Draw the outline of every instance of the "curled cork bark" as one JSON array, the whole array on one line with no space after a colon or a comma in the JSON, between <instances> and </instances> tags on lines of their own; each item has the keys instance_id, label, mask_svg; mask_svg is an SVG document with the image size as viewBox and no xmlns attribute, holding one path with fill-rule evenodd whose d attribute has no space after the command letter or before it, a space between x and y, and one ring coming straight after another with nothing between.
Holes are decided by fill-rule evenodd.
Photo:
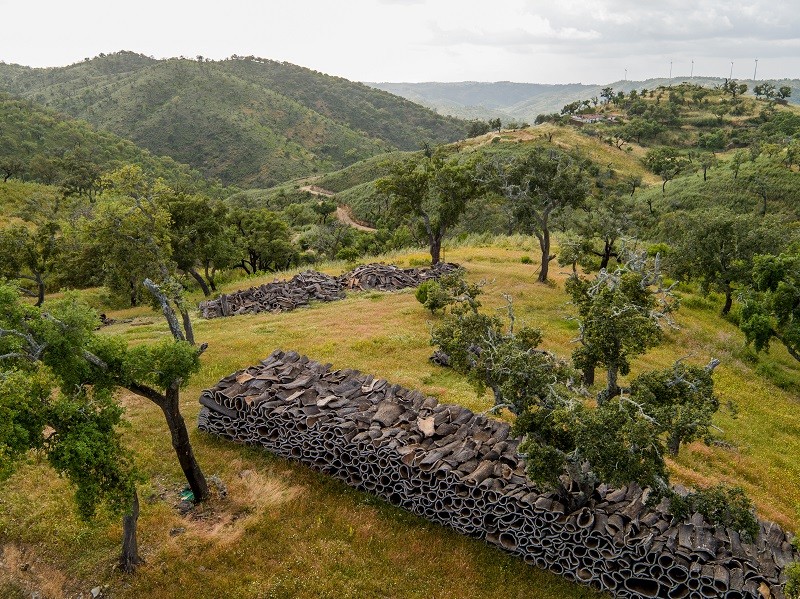
<instances>
[{"instance_id":1,"label":"curled cork bark","mask_svg":"<svg viewBox=\"0 0 800 599\"><path fill-rule=\"evenodd\" d=\"M277 351L257 366L229 375L202 394L198 428L238 442L259 445L289 459L295 459L430 520L488 542L519 556L528 564L553 571L566 578L626 598L782 598L783 567L799 558L786 534L776 524L760 521L760 533L754 543L744 543L735 531L710 525L699 513L682 522L672 518L666 501L653 508L645 506L644 491L634 485L617 489L600 484L586 506L569 514L557 495L540 490L526 475L524 460L516 452L520 440L510 436L508 425L455 405L438 404L437 400L355 371L333 369L292 352Z\"/></svg>"},{"instance_id":2,"label":"curled cork bark","mask_svg":"<svg viewBox=\"0 0 800 599\"><path fill-rule=\"evenodd\" d=\"M415 268L403 269L395 266L375 263L361 266L338 277L334 277L314 271L307 271L299 274L286 281L276 281L230 294L223 294L218 299L201 302L199 309L204 318L212 318L250 313L290 311L308 305L310 301L336 301L344 298L346 290L362 291L367 290L394 291L416 286L425 281L453 271L458 267L454 264L442 263L432 268Z\"/></svg>"}]
</instances>

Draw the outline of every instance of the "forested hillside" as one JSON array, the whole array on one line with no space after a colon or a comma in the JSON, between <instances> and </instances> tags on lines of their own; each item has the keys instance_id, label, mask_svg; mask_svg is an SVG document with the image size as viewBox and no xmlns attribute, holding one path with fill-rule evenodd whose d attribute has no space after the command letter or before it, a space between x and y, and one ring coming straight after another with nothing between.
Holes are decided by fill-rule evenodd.
<instances>
[{"instance_id":1,"label":"forested hillside","mask_svg":"<svg viewBox=\"0 0 800 599\"><path fill-rule=\"evenodd\" d=\"M606 95L595 99L583 97L563 105L552 114L540 114L535 120L538 126L479 135L453 147L463 154L524 153L532 145L569 149L593 161L597 168L604 164L610 184L624 186L627 180L634 186L627 191L645 198L654 217L656 203L662 213L680 209L707 210L722 208L740 211L762 212L764 202L769 213L778 212L791 219L799 218L796 207L800 201L797 180L799 112L792 104L772 98L743 96L738 91L744 83L736 82L737 92L686 84L627 92L610 86L601 91ZM342 171L319 177L317 184L338 193L343 202L350 203L361 219L374 224L382 221L379 212L383 203L370 186L389 166L384 160L383 171L376 169L382 160L375 158ZM480 228L493 231L493 206L483 205ZM591 116L591 122L582 121L587 114Z\"/></svg>"},{"instance_id":2,"label":"forested hillside","mask_svg":"<svg viewBox=\"0 0 800 599\"><path fill-rule=\"evenodd\" d=\"M6 181L12 178L65 186L82 187L94 193L99 185L100 175L126 164L137 164L151 177L158 177L187 189L211 191L212 187L219 191L219 186L209 183L197 171L166 156L156 156L133 143L110 132L96 129L84 121L70 118L27 100L18 100L0 93L0 177Z\"/></svg>"},{"instance_id":3,"label":"forested hillside","mask_svg":"<svg viewBox=\"0 0 800 599\"><path fill-rule=\"evenodd\" d=\"M198 59L155 60L129 52L119 52L62 68L36 69L0 64L0 90L67 113L131 140L157 154L165 154L201 170L208 177L217 177L224 183L245 186L269 186L294 177L331 170L395 148L416 149L420 144L449 142L463 136L467 128L462 121L441 116L401 98L337 77L333 77L294 65L250 57L240 57L217 62Z\"/></svg>"}]
</instances>

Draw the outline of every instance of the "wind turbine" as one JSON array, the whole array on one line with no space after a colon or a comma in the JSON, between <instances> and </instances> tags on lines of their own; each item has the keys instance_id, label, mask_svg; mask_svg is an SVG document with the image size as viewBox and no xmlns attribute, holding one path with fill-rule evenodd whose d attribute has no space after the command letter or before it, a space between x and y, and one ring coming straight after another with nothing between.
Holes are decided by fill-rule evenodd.
<instances>
[{"instance_id":1,"label":"wind turbine","mask_svg":"<svg viewBox=\"0 0 800 599\"><path fill-rule=\"evenodd\" d=\"M753 78L754 82L756 80L756 76L758 63L758 59L756 57L755 62L754 73Z\"/></svg>"}]
</instances>

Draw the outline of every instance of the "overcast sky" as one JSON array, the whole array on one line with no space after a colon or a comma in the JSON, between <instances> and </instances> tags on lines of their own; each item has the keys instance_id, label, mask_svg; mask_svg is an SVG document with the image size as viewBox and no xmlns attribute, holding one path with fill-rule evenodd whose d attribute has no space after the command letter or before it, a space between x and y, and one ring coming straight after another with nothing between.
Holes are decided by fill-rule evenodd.
<instances>
[{"instance_id":1,"label":"overcast sky","mask_svg":"<svg viewBox=\"0 0 800 599\"><path fill-rule=\"evenodd\" d=\"M800 78L800 0L481 0L369 0L195 1L143 0L122 3L111 0L0 0L0 61L35 66L61 66L100 54L126 49L161 58L180 55L224 58L233 54L258 56L287 61L357 81L510 81L552 83L606 83L625 78L638 79L668 76L671 62L674 77L688 77L693 67L695 75L729 76L732 61L734 78L751 78L758 58L758 79Z\"/></svg>"}]
</instances>

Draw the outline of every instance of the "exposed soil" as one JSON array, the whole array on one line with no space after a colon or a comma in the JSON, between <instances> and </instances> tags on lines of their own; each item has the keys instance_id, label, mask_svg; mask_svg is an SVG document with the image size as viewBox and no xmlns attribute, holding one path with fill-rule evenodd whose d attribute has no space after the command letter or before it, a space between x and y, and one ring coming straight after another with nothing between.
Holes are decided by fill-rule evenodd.
<instances>
[{"instance_id":1,"label":"exposed soil","mask_svg":"<svg viewBox=\"0 0 800 599\"><path fill-rule=\"evenodd\" d=\"M363 224L353 219L351 209L346 205L338 205L336 212L336 218L341 222L359 230L367 232L375 232L376 229ZM335 193L315 185L309 185L298 188L303 191L307 192L313 195L330 198L335 196Z\"/></svg>"},{"instance_id":2,"label":"exposed soil","mask_svg":"<svg viewBox=\"0 0 800 599\"><path fill-rule=\"evenodd\" d=\"M338 205L336 212L336 216L339 221L359 230L367 232L375 232L377 229L361 224L353 219L351 213L349 206L343 205Z\"/></svg>"},{"instance_id":3,"label":"exposed soil","mask_svg":"<svg viewBox=\"0 0 800 599\"><path fill-rule=\"evenodd\" d=\"M307 192L313 195L327 197L334 197L335 193L315 185L308 185L299 188L300 192L301 191Z\"/></svg>"},{"instance_id":4,"label":"exposed soil","mask_svg":"<svg viewBox=\"0 0 800 599\"><path fill-rule=\"evenodd\" d=\"M41 560L32 546L15 543L6 543L0 546L0 587L7 584L14 588L21 590L28 596L36 594L43 599L61 599L72 594L67 589L67 577L59 570Z\"/></svg>"}]
</instances>

